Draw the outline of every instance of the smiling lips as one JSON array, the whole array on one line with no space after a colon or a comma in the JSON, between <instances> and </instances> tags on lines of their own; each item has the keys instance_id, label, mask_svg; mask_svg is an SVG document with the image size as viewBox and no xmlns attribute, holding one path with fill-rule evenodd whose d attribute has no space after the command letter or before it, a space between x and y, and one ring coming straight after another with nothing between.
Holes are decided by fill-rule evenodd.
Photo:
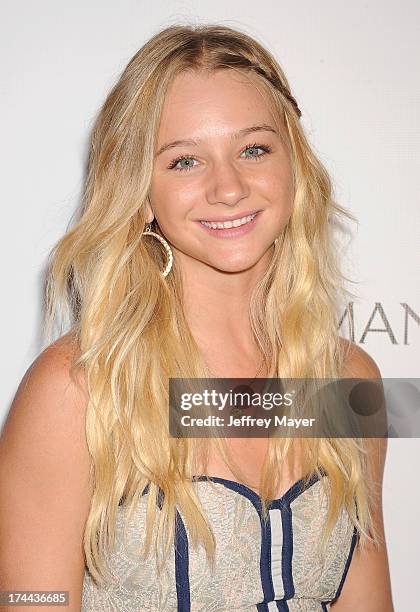
<instances>
[{"instance_id":1,"label":"smiling lips","mask_svg":"<svg viewBox=\"0 0 420 612\"><path fill-rule=\"evenodd\" d=\"M233 221L215 222L203 221L199 221L207 227L210 227L214 229L226 229L234 227L238 227L250 222L255 217L257 213L256 212L252 214Z\"/></svg>"},{"instance_id":2,"label":"smiling lips","mask_svg":"<svg viewBox=\"0 0 420 612\"><path fill-rule=\"evenodd\" d=\"M216 237L223 238L232 238L244 235L245 234L252 230L256 223L255 220L259 211L241 218L232 221L218 222L199 221L202 228L207 232Z\"/></svg>"}]
</instances>

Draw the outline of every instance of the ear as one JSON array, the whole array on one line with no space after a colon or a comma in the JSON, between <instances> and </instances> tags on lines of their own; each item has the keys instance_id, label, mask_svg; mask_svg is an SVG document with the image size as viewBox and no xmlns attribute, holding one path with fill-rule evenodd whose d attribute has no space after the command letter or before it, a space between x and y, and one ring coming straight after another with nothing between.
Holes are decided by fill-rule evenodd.
<instances>
[{"instance_id":1,"label":"ear","mask_svg":"<svg viewBox=\"0 0 420 612\"><path fill-rule=\"evenodd\" d=\"M146 211L146 223L151 223L154 219L155 216L150 203L149 197L147 197L146 202L146 207L145 205Z\"/></svg>"}]
</instances>

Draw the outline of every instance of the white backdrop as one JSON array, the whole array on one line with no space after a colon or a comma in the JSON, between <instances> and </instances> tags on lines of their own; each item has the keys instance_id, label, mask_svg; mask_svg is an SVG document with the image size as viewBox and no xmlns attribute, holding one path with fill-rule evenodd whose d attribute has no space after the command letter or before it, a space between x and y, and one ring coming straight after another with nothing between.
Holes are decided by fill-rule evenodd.
<instances>
[{"instance_id":1,"label":"white backdrop","mask_svg":"<svg viewBox=\"0 0 420 612\"><path fill-rule=\"evenodd\" d=\"M87 135L95 114L132 54L158 29L174 23L218 22L250 33L272 50L284 69L303 114L301 120L315 149L332 176L338 201L350 209L360 222L345 253L345 271L359 284L348 286L360 296L353 303L354 340L377 361L383 377L419 377L420 330L419 269L419 228L420 126L418 113L420 86L418 30L420 4L414 0L339 3L332 0L287 2L281 0L177 1L168 2L79 0L69 3L41 0L35 3L3 1L1 34L2 94L2 229L1 252L3 287L2 312L4 349L0 420L4 420L22 374L41 349L39 330L41 290L48 251L64 232L78 203L86 154ZM420 530L417 519L420 496L418 484L419 439L391 439L385 471L384 492L384 515L396 612L412 611L418 600L417 571ZM348 336L345 319L342 332Z\"/></svg>"}]
</instances>

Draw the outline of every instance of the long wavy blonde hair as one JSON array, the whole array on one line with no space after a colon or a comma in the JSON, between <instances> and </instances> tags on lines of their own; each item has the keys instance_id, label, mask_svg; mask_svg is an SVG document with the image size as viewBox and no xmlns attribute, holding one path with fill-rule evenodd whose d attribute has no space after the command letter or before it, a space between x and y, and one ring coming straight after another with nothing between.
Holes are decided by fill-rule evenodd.
<instances>
[{"instance_id":1,"label":"long wavy blonde hair","mask_svg":"<svg viewBox=\"0 0 420 612\"><path fill-rule=\"evenodd\" d=\"M156 518L155 553L163 549L165 557L173 543L176 508L182 512L192 545L203 544L210 564L214 562L215 542L194 487L197 457L208 457L209 439L170 437L168 429L168 378L205 378L207 374L202 356L188 326L183 309L181 276L176 261L166 279L160 273L164 260L158 241L144 240L146 209L161 111L167 89L176 76L186 70L240 70L262 90L277 119L286 130L294 174L295 194L292 216L276 242L271 263L252 294L249 311L253 332L268 365L268 377L325 379L339 377L345 358L345 347L338 335L338 306L348 294L337 262L332 230L334 219L354 217L332 199L332 184L327 171L311 149L300 122L300 112L285 75L275 58L249 35L220 25L179 25L159 31L133 56L102 106L93 127L80 217L52 249L46 285L45 335L50 336L56 320L68 322L79 351L72 368L83 369L89 397L86 415L86 438L92 460L93 494L83 540L87 568L99 583L107 574L104 560L107 547L114 545L116 512L122 499L130 517L144 488L149 485L144 555L148 555ZM361 438L301 438L300 443L302 472L309 478L322 467L330 478L321 480L329 499L329 513L320 542L323 547L343 507L359 533L359 544L377 539L369 503L366 451ZM259 487L264 515L280 484L280 467L292 457L292 438L270 438ZM220 437L212 441L239 480L245 480ZM160 513L156 512L157 499L164 499Z\"/></svg>"}]
</instances>

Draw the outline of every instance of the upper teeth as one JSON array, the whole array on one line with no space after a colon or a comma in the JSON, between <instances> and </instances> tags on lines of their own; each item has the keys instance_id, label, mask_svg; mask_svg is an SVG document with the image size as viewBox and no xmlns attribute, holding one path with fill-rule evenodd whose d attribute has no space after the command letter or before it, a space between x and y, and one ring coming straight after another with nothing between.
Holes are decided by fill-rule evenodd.
<instances>
[{"instance_id":1,"label":"upper teeth","mask_svg":"<svg viewBox=\"0 0 420 612\"><path fill-rule=\"evenodd\" d=\"M251 221L255 217L257 213L252 213L254 214L232 221L221 222L217 222L199 221L203 224L208 227L215 229L219 229L237 227L247 223Z\"/></svg>"}]
</instances>

